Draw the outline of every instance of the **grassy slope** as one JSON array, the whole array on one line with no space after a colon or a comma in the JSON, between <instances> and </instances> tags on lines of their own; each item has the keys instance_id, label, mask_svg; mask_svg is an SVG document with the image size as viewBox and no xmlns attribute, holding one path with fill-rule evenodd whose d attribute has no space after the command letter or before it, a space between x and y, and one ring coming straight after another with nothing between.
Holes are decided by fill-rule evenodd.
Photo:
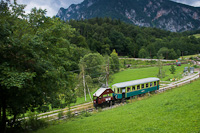
<instances>
[{"instance_id":1,"label":"grassy slope","mask_svg":"<svg viewBox=\"0 0 200 133\"><path fill-rule=\"evenodd\" d=\"M200 34L194 34L196 35L192 35L195 36L196 38L200 38Z\"/></svg>"},{"instance_id":2,"label":"grassy slope","mask_svg":"<svg viewBox=\"0 0 200 133\"><path fill-rule=\"evenodd\" d=\"M185 58L189 59L191 57L198 57L200 55L198 54L194 54L196 55L191 55L183 56L184 60Z\"/></svg>"},{"instance_id":3,"label":"grassy slope","mask_svg":"<svg viewBox=\"0 0 200 133\"><path fill-rule=\"evenodd\" d=\"M143 100L132 103L119 107L109 110L94 114L89 117L84 117L83 119L79 118L74 118L76 119L66 122L64 122L58 125L52 126L46 129L38 131L38 133L64 133L68 132L72 133L83 132L140 132L170 132L174 133L181 132L200 132L200 97L199 99L200 93L200 80L192 83L176 89L150 97Z\"/></svg>"},{"instance_id":4,"label":"grassy slope","mask_svg":"<svg viewBox=\"0 0 200 133\"><path fill-rule=\"evenodd\" d=\"M148 68L132 69L130 69L114 74L112 83L111 84L111 85L116 83L128 81L138 79L150 77L157 77L158 71L158 67L148 67ZM166 76L167 75L163 80L165 81L169 81L170 78L174 78L173 77L172 73L171 75L169 69L172 67L170 66L165 66L163 67L166 72ZM183 72L184 68L185 67L188 65L181 65L183 66L176 67L176 72L175 76L176 75L180 73Z\"/></svg>"}]
</instances>

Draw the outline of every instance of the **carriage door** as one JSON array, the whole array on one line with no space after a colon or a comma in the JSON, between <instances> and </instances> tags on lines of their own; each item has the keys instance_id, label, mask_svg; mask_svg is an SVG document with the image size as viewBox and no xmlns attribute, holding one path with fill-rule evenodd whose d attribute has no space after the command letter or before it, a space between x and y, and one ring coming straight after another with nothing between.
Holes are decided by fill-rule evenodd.
<instances>
[{"instance_id":1,"label":"carriage door","mask_svg":"<svg viewBox=\"0 0 200 133\"><path fill-rule=\"evenodd\" d=\"M126 92L124 87L123 89L122 87L122 98L125 98L125 92Z\"/></svg>"}]
</instances>

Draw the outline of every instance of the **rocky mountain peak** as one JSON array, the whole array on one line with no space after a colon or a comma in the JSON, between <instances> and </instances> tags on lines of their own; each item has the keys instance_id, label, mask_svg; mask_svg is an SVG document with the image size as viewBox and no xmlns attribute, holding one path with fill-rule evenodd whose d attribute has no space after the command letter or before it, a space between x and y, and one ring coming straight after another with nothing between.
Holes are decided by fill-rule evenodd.
<instances>
[{"instance_id":1,"label":"rocky mountain peak","mask_svg":"<svg viewBox=\"0 0 200 133\"><path fill-rule=\"evenodd\" d=\"M174 2L167 0L84 0L81 4L73 4L66 9L62 8L58 11L57 16L66 21L72 19L80 20L81 19L87 19L97 17L110 17L114 19L120 19L125 22L134 24L140 26L151 27L155 27L175 32L177 32L196 29L200 29L200 8L197 8Z\"/></svg>"}]
</instances>

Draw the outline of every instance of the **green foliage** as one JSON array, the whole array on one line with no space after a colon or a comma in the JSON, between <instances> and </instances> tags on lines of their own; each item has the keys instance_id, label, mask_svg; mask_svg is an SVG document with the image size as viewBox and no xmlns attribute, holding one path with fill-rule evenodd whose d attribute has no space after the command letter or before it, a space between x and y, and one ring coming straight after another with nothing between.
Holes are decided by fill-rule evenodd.
<instances>
[{"instance_id":1,"label":"green foliage","mask_svg":"<svg viewBox=\"0 0 200 133\"><path fill-rule=\"evenodd\" d=\"M175 74L176 70L174 66L175 65L171 65L171 68L169 69L171 73L171 74Z\"/></svg>"},{"instance_id":2,"label":"green foliage","mask_svg":"<svg viewBox=\"0 0 200 133\"><path fill-rule=\"evenodd\" d=\"M111 70L115 72L115 71L119 71L120 65L118 55L115 50L116 49L114 49L111 54Z\"/></svg>"},{"instance_id":3,"label":"green foliage","mask_svg":"<svg viewBox=\"0 0 200 133\"><path fill-rule=\"evenodd\" d=\"M63 111L59 111L61 112L58 112L58 118L61 119L64 115Z\"/></svg>"},{"instance_id":4,"label":"green foliage","mask_svg":"<svg viewBox=\"0 0 200 133\"><path fill-rule=\"evenodd\" d=\"M175 49L170 49L169 51L169 55L168 59L177 59L178 57L178 56L174 50Z\"/></svg>"},{"instance_id":5,"label":"green foliage","mask_svg":"<svg viewBox=\"0 0 200 133\"><path fill-rule=\"evenodd\" d=\"M88 53L89 50L78 47L70 42L75 35L75 29L71 28L71 26L62 21L57 18L50 18L45 16L46 11L41 9L32 9L31 13L27 15L24 14L23 10L25 6L19 5L15 2L12 4L2 1L0 3L1 7L0 16L1 16L0 23L1 36L0 43L0 83L0 111L3 128L6 127L6 120L8 115L13 116L14 122L19 115L25 113L28 109L34 110L43 106L47 106L52 105L52 107L64 107L76 101L76 96L74 95L75 89L75 82L76 73L69 72L78 69L78 63L81 57ZM78 36L78 40L84 41L84 39L81 40ZM84 43L83 47L87 47Z\"/></svg>"},{"instance_id":6,"label":"green foliage","mask_svg":"<svg viewBox=\"0 0 200 133\"><path fill-rule=\"evenodd\" d=\"M140 59L141 58L145 58L149 57L148 53L145 48L141 48L143 49L140 49L139 54Z\"/></svg>"},{"instance_id":7,"label":"green foliage","mask_svg":"<svg viewBox=\"0 0 200 133\"><path fill-rule=\"evenodd\" d=\"M88 45L89 49L96 52L96 51L102 54L109 54L115 49L120 56L139 57L139 52L143 47L149 55L145 56L152 58L157 55L158 51L164 47L168 49L162 49L165 51L160 51L160 54L164 54L163 56L167 59L173 59L177 58L181 55L195 54L200 51L200 39L189 37L188 36L189 33L174 33L154 28L146 28L142 27L142 28L129 24L121 22L119 24L118 20L113 20L109 18L92 18L94 19L76 21L78 20L70 20L69 23L73 28L76 28L80 35L84 36ZM173 53L175 52L170 52L170 49L174 49L178 57Z\"/></svg>"},{"instance_id":8,"label":"green foliage","mask_svg":"<svg viewBox=\"0 0 200 133\"><path fill-rule=\"evenodd\" d=\"M103 60L103 56L98 53L90 53L86 55L80 60L80 63L79 63L81 69L82 69L81 67L85 67L83 68L86 69L86 74L85 72L86 76L88 74L90 77L95 78L99 76L103 71L103 67L102 66L104 62Z\"/></svg>"},{"instance_id":9,"label":"green foliage","mask_svg":"<svg viewBox=\"0 0 200 133\"><path fill-rule=\"evenodd\" d=\"M36 131L36 130L47 127L48 125L48 123L43 119L38 119L38 118L35 112L29 112L28 119L29 120L25 121L26 122L22 124L25 124L21 126L24 127L24 130Z\"/></svg>"},{"instance_id":10,"label":"green foliage","mask_svg":"<svg viewBox=\"0 0 200 133\"><path fill-rule=\"evenodd\" d=\"M160 50L158 52L158 56L164 56L166 60L167 58L168 60L168 57L169 49L165 47L164 47L160 48Z\"/></svg>"}]
</instances>

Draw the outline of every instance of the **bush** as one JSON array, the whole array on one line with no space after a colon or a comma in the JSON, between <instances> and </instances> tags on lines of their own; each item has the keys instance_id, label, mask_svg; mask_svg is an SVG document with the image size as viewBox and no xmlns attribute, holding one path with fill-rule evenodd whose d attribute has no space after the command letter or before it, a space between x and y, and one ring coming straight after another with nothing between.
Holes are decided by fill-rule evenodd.
<instances>
[{"instance_id":1,"label":"bush","mask_svg":"<svg viewBox=\"0 0 200 133\"><path fill-rule=\"evenodd\" d=\"M153 59L157 59L157 56L154 56Z\"/></svg>"},{"instance_id":2,"label":"bush","mask_svg":"<svg viewBox=\"0 0 200 133\"><path fill-rule=\"evenodd\" d=\"M82 115L85 117L87 117L92 116L90 115L92 114L87 111L83 111Z\"/></svg>"},{"instance_id":3,"label":"bush","mask_svg":"<svg viewBox=\"0 0 200 133\"><path fill-rule=\"evenodd\" d=\"M61 119L64 115L63 111L60 111L58 114L58 118Z\"/></svg>"},{"instance_id":4,"label":"bush","mask_svg":"<svg viewBox=\"0 0 200 133\"><path fill-rule=\"evenodd\" d=\"M102 109L103 108L99 107L97 108L98 112L102 112Z\"/></svg>"},{"instance_id":5,"label":"bush","mask_svg":"<svg viewBox=\"0 0 200 133\"><path fill-rule=\"evenodd\" d=\"M69 110L68 109L67 116L69 118L73 117L72 112Z\"/></svg>"},{"instance_id":6,"label":"bush","mask_svg":"<svg viewBox=\"0 0 200 133\"><path fill-rule=\"evenodd\" d=\"M192 66L195 68L199 68L199 66L197 65Z\"/></svg>"},{"instance_id":7,"label":"bush","mask_svg":"<svg viewBox=\"0 0 200 133\"><path fill-rule=\"evenodd\" d=\"M32 131L39 130L37 129L43 128L48 126L48 123L43 119L38 119L38 118L35 112L29 112L28 116L28 120L24 122L24 128L28 130L34 130Z\"/></svg>"}]
</instances>

